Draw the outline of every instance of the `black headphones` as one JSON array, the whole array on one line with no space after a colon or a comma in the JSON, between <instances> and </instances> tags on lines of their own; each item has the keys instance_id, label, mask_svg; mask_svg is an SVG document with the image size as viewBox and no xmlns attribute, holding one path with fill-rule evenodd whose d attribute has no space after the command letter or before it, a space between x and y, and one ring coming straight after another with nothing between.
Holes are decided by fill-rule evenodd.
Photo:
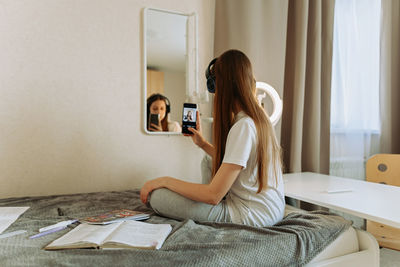
<instances>
[{"instance_id":1,"label":"black headphones","mask_svg":"<svg viewBox=\"0 0 400 267\"><path fill-rule=\"evenodd\" d=\"M147 103L147 114L151 113L150 112L150 108L151 104L157 100L164 100L166 104L166 114L170 113L171 110L170 103L169 99L165 96L157 93L158 94L152 94L149 98L148 96Z\"/></svg>"},{"instance_id":2,"label":"black headphones","mask_svg":"<svg viewBox=\"0 0 400 267\"><path fill-rule=\"evenodd\" d=\"M211 68L215 63L217 59L218 58L214 58L209 64L206 70L205 74L207 81L207 88L210 93L215 93L216 82L215 79L215 75L216 74L212 73Z\"/></svg>"}]
</instances>

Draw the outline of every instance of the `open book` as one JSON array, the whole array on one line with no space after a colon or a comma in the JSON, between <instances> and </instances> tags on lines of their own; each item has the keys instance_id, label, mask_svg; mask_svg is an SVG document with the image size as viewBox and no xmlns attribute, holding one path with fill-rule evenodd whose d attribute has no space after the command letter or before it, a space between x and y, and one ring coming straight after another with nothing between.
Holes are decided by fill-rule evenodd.
<instances>
[{"instance_id":1,"label":"open book","mask_svg":"<svg viewBox=\"0 0 400 267\"><path fill-rule=\"evenodd\" d=\"M118 209L120 210L115 210L105 213L89 217L82 219L78 220L82 223L95 224L108 224L117 222L121 221L132 220L144 220L149 218L150 216L149 214L138 211L129 210L125 209Z\"/></svg>"},{"instance_id":2,"label":"open book","mask_svg":"<svg viewBox=\"0 0 400 267\"><path fill-rule=\"evenodd\" d=\"M156 249L160 249L165 240L168 236L172 229L171 225L167 224L153 224L142 222L129 220L106 225L99 225L81 224L63 236L57 239L43 249L50 250L84 248L135 248Z\"/></svg>"}]
</instances>

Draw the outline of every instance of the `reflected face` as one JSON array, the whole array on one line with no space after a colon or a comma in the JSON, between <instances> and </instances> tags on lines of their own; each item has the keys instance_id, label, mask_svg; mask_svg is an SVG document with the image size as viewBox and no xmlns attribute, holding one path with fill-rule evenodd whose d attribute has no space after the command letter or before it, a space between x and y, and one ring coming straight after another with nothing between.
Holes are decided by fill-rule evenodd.
<instances>
[{"instance_id":1,"label":"reflected face","mask_svg":"<svg viewBox=\"0 0 400 267\"><path fill-rule=\"evenodd\" d=\"M159 114L160 116L160 120L161 122L164 118L166 114L166 104L164 100L157 100L153 102L150 107L150 113L155 114Z\"/></svg>"}]
</instances>

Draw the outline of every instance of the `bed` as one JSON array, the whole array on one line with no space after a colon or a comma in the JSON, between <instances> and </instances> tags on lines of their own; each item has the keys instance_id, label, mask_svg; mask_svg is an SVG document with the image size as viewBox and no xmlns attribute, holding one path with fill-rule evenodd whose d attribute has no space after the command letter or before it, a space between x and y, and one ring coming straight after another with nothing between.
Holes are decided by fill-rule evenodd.
<instances>
[{"instance_id":1,"label":"bed","mask_svg":"<svg viewBox=\"0 0 400 267\"><path fill-rule=\"evenodd\" d=\"M116 192L104 192L81 194L35 197L27 197L0 199L0 206L29 206L30 208L4 232L26 229L28 233L0 240L0 266L193 266L356 266L379 266L379 248L375 239L365 231L354 229L350 222L339 216L322 211L307 212L287 207L285 218L275 226L260 228L227 223L195 222L191 220L177 221L152 214L149 223L169 223L174 228L160 250L127 249L111 250L80 249L53 251L44 251L43 247L72 229L74 225L65 230L35 239L27 238L37 232L39 228L64 220L84 217L122 208L152 212L139 201L139 190L127 190Z\"/></svg>"}]
</instances>

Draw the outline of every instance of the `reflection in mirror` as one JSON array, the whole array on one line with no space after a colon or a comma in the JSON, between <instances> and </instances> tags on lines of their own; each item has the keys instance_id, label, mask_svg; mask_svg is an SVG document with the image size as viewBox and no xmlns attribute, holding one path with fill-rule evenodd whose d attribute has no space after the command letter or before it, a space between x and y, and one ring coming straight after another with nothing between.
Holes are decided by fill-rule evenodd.
<instances>
[{"instance_id":1,"label":"reflection in mirror","mask_svg":"<svg viewBox=\"0 0 400 267\"><path fill-rule=\"evenodd\" d=\"M182 111L183 103L188 99L191 94L197 92L197 82L196 67L197 61L196 38L196 14L187 15L169 11L146 8L144 11L144 39L144 44L143 48L144 52L144 87L145 105L144 127L145 131L150 134L181 134L181 129Z\"/></svg>"}]
</instances>

